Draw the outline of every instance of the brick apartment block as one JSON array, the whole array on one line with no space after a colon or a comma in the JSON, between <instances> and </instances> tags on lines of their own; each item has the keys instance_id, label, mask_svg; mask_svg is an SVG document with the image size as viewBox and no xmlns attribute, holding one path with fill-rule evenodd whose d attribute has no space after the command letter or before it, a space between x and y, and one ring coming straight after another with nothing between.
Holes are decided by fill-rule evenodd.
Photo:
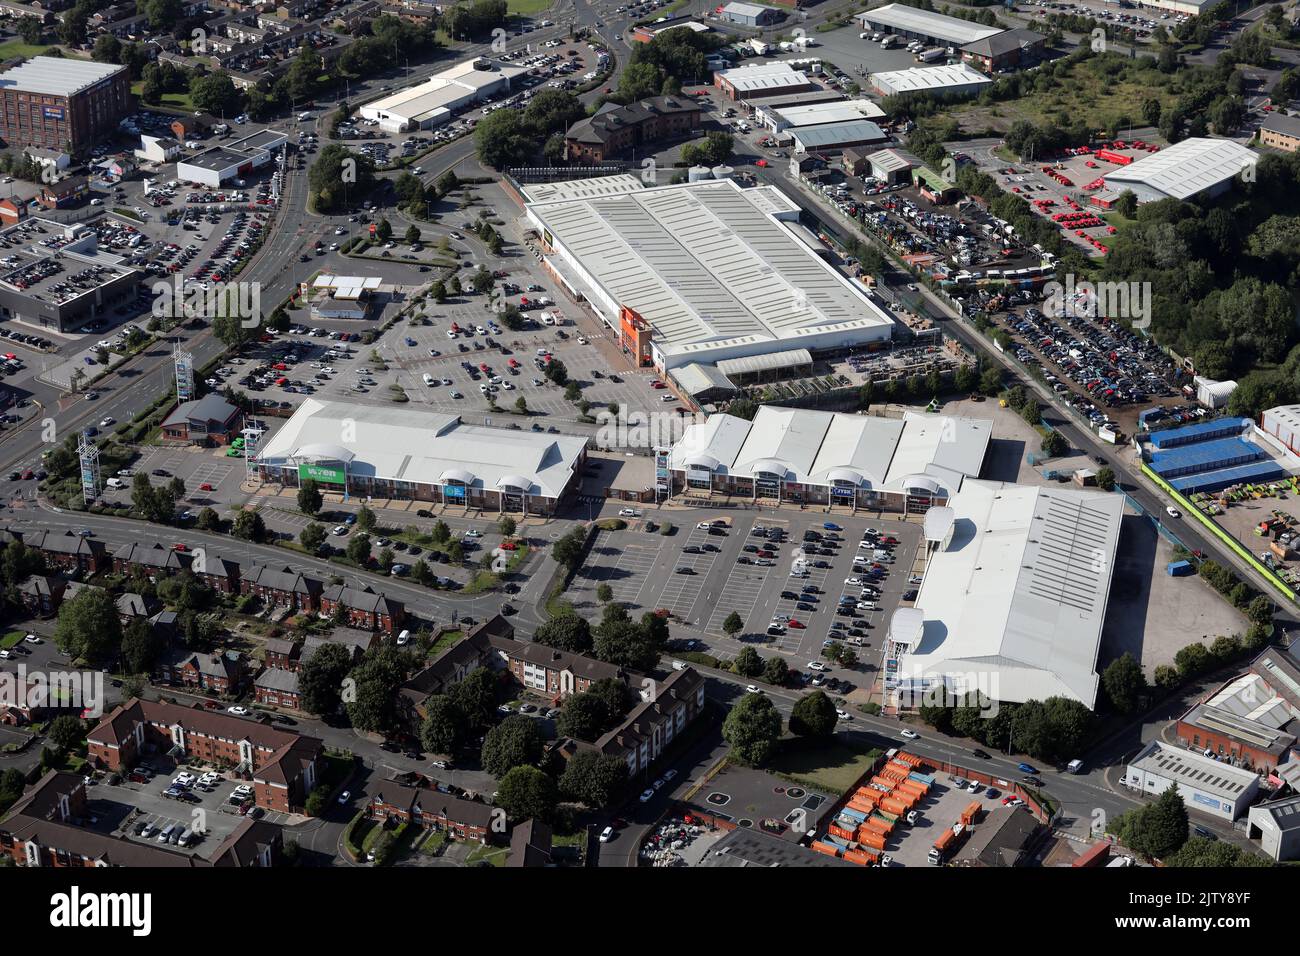
<instances>
[{"instance_id":1,"label":"brick apartment block","mask_svg":"<svg viewBox=\"0 0 1300 956\"><path fill-rule=\"evenodd\" d=\"M302 805L317 781L319 761L324 751L321 740L219 712L133 698L109 714L87 735L89 755L95 767L118 771L135 766L146 753L176 753L186 758L234 767L238 773L253 781L256 804L267 809L287 812Z\"/></svg>"}]
</instances>

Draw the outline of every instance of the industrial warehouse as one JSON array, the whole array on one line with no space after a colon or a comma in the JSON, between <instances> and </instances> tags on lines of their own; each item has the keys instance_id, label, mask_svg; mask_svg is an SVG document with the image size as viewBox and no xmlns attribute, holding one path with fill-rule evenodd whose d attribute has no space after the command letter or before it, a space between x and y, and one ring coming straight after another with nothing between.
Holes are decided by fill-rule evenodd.
<instances>
[{"instance_id":1,"label":"industrial warehouse","mask_svg":"<svg viewBox=\"0 0 1300 956\"><path fill-rule=\"evenodd\" d=\"M362 106L357 111L364 120L377 120L380 128L389 133L431 128L443 124L465 108L511 89L512 80L527 73L526 69L502 65L482 57L466 61L433 76L421 83Z\"/></svg>"},{"instance_id":2,"label":"industrial warehouse","mask_svg":"<svg viewBox=\"0 0 1300 956\"><path fill-rule=\"evenodd\" d=\"M496 512L549 514L576 483L586 457L585 438L463 424L458 415L307 399L257 454L256 463L261 479L291 487L312 478L325 490L361 496L442 503Z\"/></svg>"},{"instance_id":3,"label":"industrial warehouse","mask_svg":"<svg viewBox=\"0 0 1300 956\"><path fill-rule=\"evenodd\" d=\"M524 187L527 216L542 242L545 265L575 298L587 300L639 365L652 365L663 374L690 365L709 367L728 360L760 359L771 369L808 365L810 352L836 350L890 340L894 320L857 285L822 259L799 230L799 208L774 187L742 188L728 177L646 189L634 176Z\"/></svg>"},{"instance_id":4,"label":"industrial warehouse","mask_svg":"<svg viewBox=\"0 0 1300 956\"><path fill-rule=\"evenodd\" d=\"M957 98L976 95L992 83L992 79L964 63L872 73L870 77L871 85L882 97L910 93L923 93L939 97Z\"/></svg>"},{"instance_id":5,"label":"industrial warehouse","mask_svg":"<svg viewBox=\"0 0 1300 956\"><path fill-rule=\"evenodd\" d=\"M828 504L914 515L946 502L982 470L992 433L992 421L908 413L899 419L762 405L752 422L720 413L688 427L669 455L673 493L701 499L714 494L801 504Z\"/></svg>"},{"instance_id":6,"label":"industrial warehouse","mask_svg":"<svg viewBox=\"0 0 1300 956\"><path fill-rule=\"evenodd\" d=\"M989 700L1019 703L1064 695L1094 708L1099 684L1097 662L1124 506L1123 497L1113 494L969 480L944 508L931 509L924 518L926 566L914 607L898 609L890 622L885 660L885 682L903 708L918 705L937 692L961 697L978 692Z\"/></svg>"},{"instance_id":7,"label":"industrial warehouse","mask_svg":"<svg viewBox=\"0 0 1300 956\"><path fill-rule=\"evenodd\" d=\"M959 48L1004 32L1001 28L984 26L973 22L919 9L914 7L891 3L856 15L863 28L896 34L907 39L921 40L930 44Z\"/></svg>"},{"instance_id":8,"label":"industrial warehouse","mask_svg":"<svg viewBox=\"0 0 1300 956\"><path fill-rule=\"evenodd\" d=\"M1132 191L1140 204L1170 198L1187 200L1197 196L1212 197L1228 189L1235 177L1257 162L1259 154L1231 140L1193 137L1186 139L1105 175L1105 189L1112 194Z\"/></svg>"}]
</instances>

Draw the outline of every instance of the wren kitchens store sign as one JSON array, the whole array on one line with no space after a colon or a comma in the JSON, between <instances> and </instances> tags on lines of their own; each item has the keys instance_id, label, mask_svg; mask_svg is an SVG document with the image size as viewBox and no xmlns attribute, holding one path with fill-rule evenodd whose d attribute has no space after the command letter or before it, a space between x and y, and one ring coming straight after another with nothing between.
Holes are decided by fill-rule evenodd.
<instances>
[{"instance_id":1,"label":"wren kitchens store sign","mask_svg":"<svg viewBox=\"0 0 1300 956\"><path fill-rule=\"evenodd\" d=\"M300 464L298 471L299 481L313 480L319 483L337 484L341 486L346 484L345 472L343 468L323 466L312 464Z\"/></svg>"}]
</instances>

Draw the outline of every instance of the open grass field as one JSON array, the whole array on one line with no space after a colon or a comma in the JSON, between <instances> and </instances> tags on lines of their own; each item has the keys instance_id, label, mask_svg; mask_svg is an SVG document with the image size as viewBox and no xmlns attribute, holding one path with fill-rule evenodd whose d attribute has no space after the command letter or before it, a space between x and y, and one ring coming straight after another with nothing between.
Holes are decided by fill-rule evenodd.
<instances>
[{"instance_id":1,"label":"open grass field","mask_svg":"<svg viewBox=\"0 0 1300 956\"><path fill-rule=\"evenodd\" d=\"M800 739L788 739L769 769L778 774L795 779L834 795L844 793L867 772L881 752L877 749L862 750L837 742L819 744Z\"/></svg>"},{"instance_id":2,"label":"open grass field","mask_svg":"<svg viewBox=\"0 0 1300 956\"><path fill-rule=\"evenodd\" d=\"M24 57L29 58L42 55L48 50L58 45L51 43L35 44L35 45L24 43L20 38L0 43L0 60L6 60L18 57Z\"/></svg>"},{"instance_id":3,"label":"open grass field","mask_svg":"<svg viewBox=\"0 0 1300 956\"><path fill-rule=\"evenodd\" d=\"M525 16L530 16L542 13L549 9L555 0L508 0L507 7L510 14Z\"/></svg>"},{"instance_id":4,"label":"open grass field","mask_svg":"<svg viewBox=\"0 0 1300 956\"><path fill-rule=\"evenodd\" d=\"M1030 91L1016 99L989 104L974 102L965 107L953 107L949 114L967 131L979 133L989 129L1006 132L1018 121L1027 120L1039 125L1052 124L1065 127L1085 115L1090 123L1123 131L1126 125L1146 125L1142 117L1142 102L1153 97L1164 106L1171 104L1177 96L1167 88L1169 79L1155 70L1106 59L1092 59L1074 65L1056 77L1041 72Z\"/></svg>"}]
</instances>

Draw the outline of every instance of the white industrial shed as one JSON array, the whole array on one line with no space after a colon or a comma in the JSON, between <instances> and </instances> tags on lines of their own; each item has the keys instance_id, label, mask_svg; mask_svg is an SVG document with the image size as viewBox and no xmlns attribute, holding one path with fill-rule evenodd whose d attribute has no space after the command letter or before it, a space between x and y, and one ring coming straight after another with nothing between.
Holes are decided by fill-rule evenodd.
<instances>
[{"instance_id":1,"label":"white industrial shed","mask_svg":"<svg viewBox=\"0 0 1300 956\"><path fill-rule=\"evenodd\" d=\"M950 45L956 48L1002 33L1003 28L986 26L969 21L905 5L891 3L857 15L857 19L864 27L900 35L910 39L920 39L932 44Z\"/></svg>"},{"instance_id":2,"label":"white industrial shed","mask_svg":"<svg viewBox=\"0 0 1300 956\"><path fill-rule=\"evenodd\" d=\"M743 189L729 178L585 196L527 203L527 217L543 241L547 264L573 294L582 295L631 351L627 310L650 330L648 359L661 373L689 363L708 363L794 349L830 350L890 339L894 320L857 285L827 263L795 233L799 209L774 187Z\"/></svg>"},{"instance_id":3,"label":"white industrial shed","mask_svg":"<svg viewBox=\"0 0 1300 956\"><path fill-rule=\"evenodd\" d=\"M913 93L945 97L960 97L976 95L993 82L991 78L964 63L926 67L920 67L871 74L869 80L873 88L883 96Z\"/></svg>"},{"instance_id":4,"label":"white industrial shed","mask_svg":"<svg viewBox=\"0 0 1300 956\"><path fill-rule=\"evenodd\" d=\"M1259 792L1261 779L1255 772L1235 767L1192 750L1171 746L1153 739L1129 763L1122 784L1151 798L1175 786L1189 808L1200 811L1230 822L1246 812Z\"/></svg>"},{"instance_id":5,"label":"white industrial shed","mask_svg":"<svg viewBox=\"0 0 1300 956\"><path fill-rule=\"evenodd\" d=\"M585 460L585 438L463 424L459 416L420 410L306 399L294 414L257 453L257 466L264 479L295 486L301 478L312 478L328 489L378 497L438 502L503 511L548 514L574 484Z\"/></svg>"},{"instance_id":6,"label":"white industrial shed","mask_svg":"<svg viewBox=\"0 0 1300 956\"><path fill-rule=\"evenodd\" d=\"M1294 795L1278 800L1259 804L1250 808L1247 823L1247 834L1250 839L1258 842L1262 850L1275 861L1293 860L1300 857L1300 795Z\"/></svg>"},{"instance_id":7,"label":"white industrial shed","mask_svg":"<svg viewBox=\"0 0 1300 956\"><path fill-rule=\"evenodd\" d=\"M1171 198L1186 200L1203 194L1213 196L1227 189L1234 177L1257 162L1258 154L1242 145L1230 140L1203 138L1189 138L1107 174L1104 178L1106 188L1117 193L1132 191L1140 203Z\"/></svg>"},{"instance_id":8,"label":"white industrial shed","mask_svg":"<svg viewBox=\"0 0 1300 956\"><path fill-rule=\"evenodd\" d=\"M378 121L381 128L389 132L431 128L446 122L459 110L510 90L512 79L527 73L526 69L504 65L477 57L459 64L422 82L360 107L359 112L363 119Z\"/></svg>"},{"instance_id":9,"label":"white industrial shed","mask_svg":"<svg viewBox=\"0 0 1300 956\"><path fill-rule=\"evenodd\" d=\"M980 474L991 435L991 421L909 413L899 419L762 405L752 422L722 414L688 427L669 455L675 493L696 494L705 491L799 503L834 503L852 507L918 513L953 496L967 478Z\"/></svg>"},{"instance_id":10,"label":"white industrial shed","mask_svg":"<svg viewBox=\"0 0 1300 956\"><path fill-rule=\"evenodd\" d=\"M991 700L1019 702L1064 695L1094 707L1099 680L1096 666L1123 509L1121 495L967 480L948 504L952 512L950 528L927 530L928 553L924 575L914 607L897 613L891 623L886 653L886 685L907 706L938 690L961 697L979 692Z\"/></svg>"},{"instance_id":11,"label":"white industrial shed","mask_svg":"<svg viewBox=\"0 0 1300 956\"><path fill-rule=\"evenodd\" d=\"M846 122L834 122L804 126L788 131L793 140L795 153L837 153L848 147L880 145L887 142L889 137L878 125L868 120L860 118Z\"/></svg>"}]
</instances>

